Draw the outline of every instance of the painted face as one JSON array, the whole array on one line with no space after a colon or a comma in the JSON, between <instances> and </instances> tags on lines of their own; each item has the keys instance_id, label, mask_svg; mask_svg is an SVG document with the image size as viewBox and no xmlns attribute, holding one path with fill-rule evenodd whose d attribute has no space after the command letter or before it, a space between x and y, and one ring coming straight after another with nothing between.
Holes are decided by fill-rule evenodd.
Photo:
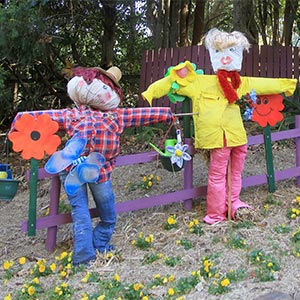
<instances>
[{"instance_id":1,"label":"painted face","mask_svg":"<svg viewBox=\"0 0 300 300\"><path fill-rule=\"evenodd\" d=\"M252 118L253 121L257 122L260 126L264 127L268 124L271 126L275 126L277 122L281 121L283 118L283 116L281 112L284 108L283 102L282 104L283 99L281 95L259 95L261 96L257 96L257 98L256 103L253 103L253 109L254 107Z\"/></svg>"},{"instance_id":2,"label":"painted face","mask_svg":"<svg viewBox=\"0 0 300 300\"><path fill-rule=\"evenodd\" d=\"M89 84L80 76L76 76L70 80L67 87L68 89L68 93L70 97L75 103L79 104L87 105L96 109L103 110L110 110L118 107L120 100L118 94L107 85L99 79L95 79Z\"/></svg>"},{"instance_id":3,"label":"painted face","mask_svg":"<svg viewBox=\"0 0 300 300\"><path fill-rule=\"evenodd\" d=\"M210 57L214 72L217 72L217 70L238 71L242 70L241 69L242 62L243 56L243 47L239 47L234 46L227 48L220 50L210 48L209 51Z\"/></svg>"}]
</instances>

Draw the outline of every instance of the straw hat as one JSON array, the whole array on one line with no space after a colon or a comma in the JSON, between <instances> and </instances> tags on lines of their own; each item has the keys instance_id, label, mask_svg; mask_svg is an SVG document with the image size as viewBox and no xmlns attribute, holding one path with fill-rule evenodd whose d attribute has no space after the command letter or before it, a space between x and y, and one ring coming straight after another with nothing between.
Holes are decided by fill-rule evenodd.
<instances>
[{"instance_id":1,"label":"straw hat","mask_svg":"<svg viewBox=\"0 0 300 300\"><path fill-rule=\"evenodd\" d=\"M119 82L122 76L122 72L121 71L118 67L114 66L113 66L106 70L106 71L103 69L99 67L97 67L93 68L99 71L103 74L110 78L118 87L120 87Z\"/></svg>"}]
</instances>

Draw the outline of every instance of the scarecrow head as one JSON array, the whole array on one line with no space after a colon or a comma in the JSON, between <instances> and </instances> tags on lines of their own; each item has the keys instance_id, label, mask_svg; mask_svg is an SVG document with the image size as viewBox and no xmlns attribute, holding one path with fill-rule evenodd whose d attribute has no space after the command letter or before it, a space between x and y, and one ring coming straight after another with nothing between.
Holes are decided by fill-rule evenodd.
<instances>
[{"instance_id":1,"label":"scarecrow head","mask_svg":"<svg viewBox=\"0 0 300 300\"><path fill-rule=\"evenodd\" d=\"M210 57L214 72L217 72L218 70L235 71L240 71L242 63L243 55L243 50L249 50L250 45L247 39L241 32L236 31L230 32L232 33L223 32L213 27L207 34L205 38L205 46L209 51Z\"/></svg>"},{"instance_id":2,"label":"scarecrow head","mask_svg":"<svg viewBox=\"0 0 300 300\"><path fill-rule=\"evenodd\" d=\"M90 68L78 67L71 69L74 76L68 83L67 90L70 97L77 106L84 105L91 107L95 109L105 111L117 108L122 98L122 91L119 82L122 76L120 69L114 66L106 71L99 67Z\"/></svg>"}]
</instances>

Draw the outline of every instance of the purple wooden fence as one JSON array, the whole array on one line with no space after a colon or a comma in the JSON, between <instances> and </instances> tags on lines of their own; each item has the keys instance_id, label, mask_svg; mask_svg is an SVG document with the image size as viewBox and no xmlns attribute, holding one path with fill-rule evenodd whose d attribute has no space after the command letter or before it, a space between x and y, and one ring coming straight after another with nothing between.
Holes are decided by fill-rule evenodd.
<instances>
[{"instance_id":1,"label":"purple wooden fence","mask_svg":"<svg viewBox=\"0 0 300 300\"><path fill-rule=\"evenodd\" d=\"M253 46L248 54L244 56L243 68L240 74L250 76L299 78L299 49L290 47ZM202 68L205 74L212 74L212 70L208 53L203 46L185 47L168 49L148 50L143 53L141 70L140 91L144 91L149 84L163 77L169 66L175 65L184 60L189 60L197 65L197 68ZM206 186L193 187L193 162L190 161L185 163L184 176L184 189L173 192L150 197L136 199L120 203L116 202L116 209L118 213L133 211L150 207L184 201L187 208L191 208L192 200L200 197L206 195ZM70 213L60 214L58 212L61 185L58 176L52 176L46 173L44 169L40 169L38 173L38 179L51 178L52 182L50 192L50 212L48 216L37 219L36 224L37 229L47 228L47 236L45 248L49 251L53 251L56 245L56 239L58 226L72 221ZM277 171L275 170L275 181L296 177L298 185L300 182L300 116L296 116L296 129L271 133L272 142L285 139L295 139L296 143L296 162L293 168ZM120 166L151 162L157 159L157 152L147 152L143 153L121 156L117 158L116 166ZM267 174L258 174L250 177L243 178L243 188L268 183ZM154 101L153 106L171 106L174 112L181 112L181 106L170 103L167 97L163 97ZM248 140L248 145L259 144L264 144L263 134L255 136L250 136ZM96 209L90 209L91 217L98 217ZM27 232L27 220L22 223L22 230ZM185 139L185 143L189 144L192 150L193 148L191 139ZM141 100L139 106L146 106L147 102ZM29 179L29 171L26 178Z\"/></svg>"}]
</instances>

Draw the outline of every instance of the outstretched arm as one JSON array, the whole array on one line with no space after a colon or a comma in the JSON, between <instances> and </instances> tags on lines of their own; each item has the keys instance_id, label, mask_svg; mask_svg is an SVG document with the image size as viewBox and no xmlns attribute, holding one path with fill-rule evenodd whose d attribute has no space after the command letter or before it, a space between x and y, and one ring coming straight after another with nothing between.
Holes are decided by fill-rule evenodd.
<instances>
[{"instance_id":1,"label":"outstretched arm","mask_svg":"<svg viewBox=\"0 0 300 300\"><path fill-rule=\"evenodd\" d=\"M45 114L50 116L52 120L58 122L59 126L59 127L63 128L64 126L66 114L65 115L66 109L61 109L63 110L47 110L35 111L31 111L19 112L15 117L11 125L10 132L14 131L15 130L15 126L14 125L16 121L20 119L23 115L28 114L33 116L36 117L40 115L45 115Z\"/></svg>"},{"instance_id":2,"label":"outstretched arm","mask_svg":"<svg viewBox=\"0 0 300 300\"><path fill-rule=\"evenodd\" d=\"M297 82L297 79L281 78L272 78L252 77L241 77L242 81L242 84L241 89L243 90L242 94L244 94L248 92L252 89L254 89L257 95L265 95L285 93L288 96L293 94L295 90Z\"/></svg>"},{"instance_id":3,"label":"outstretched arm","mask_svg":"<svg viewBox=\"0 0 300 300\"><path fill-rule=\"evenodd\" d=\"M170 76L168 76L164 78L154 82L155 83L150 84L146 91L145 91L141 94L144 99L148 101L151 106L152 104L152 100L158 98L159 98L168 94L171 88L173 80L172 80Z\"/></svg>"}]
</instances>

